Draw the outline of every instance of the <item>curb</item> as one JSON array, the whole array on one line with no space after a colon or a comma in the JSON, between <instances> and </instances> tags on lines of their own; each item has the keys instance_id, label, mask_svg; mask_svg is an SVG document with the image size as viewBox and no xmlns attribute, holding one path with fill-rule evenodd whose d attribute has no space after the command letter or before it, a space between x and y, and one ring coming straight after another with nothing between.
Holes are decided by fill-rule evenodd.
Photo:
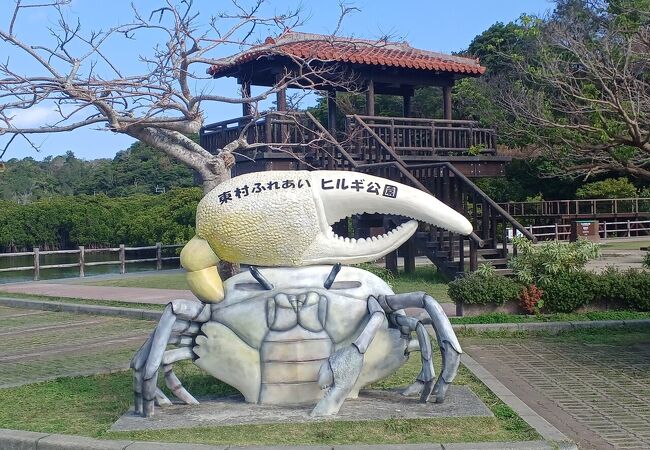
<instances>
[{"instance_id":1,"label":"curb","mask_svg":"<svg viewBox=\"0 0 650 450\"><path fill-rule=\"evenodd\" d=\"M599 328L616 328L627 327L650 326L650 319L632 319L630 320L613 320L591 321L548 322L513 323L489 324L452 324L454 331L468 331L481 332L504 331L547 331L556 333L580 329Z\"/></svg>"},{"instance_id":2,"label":"curb","mask_svg":"<svg viewBox=\"0 0 650 450\"><path fill-rule=\"evenodd\" d=\"M436 443L416 444L345 445L263 446L247 446L188 444L132 441L128 440L102 440L79 436L41 433L6 429L0 429L0 447L4 450L266 450L350 450L354 449L377 450L499 450L503 449L534 450L551 450L559 448L565 450L569 450L577 447L564 447L562 443L541 441L502 442L460 443L440 444Z\"/></svg>"},{"instance_id":3,"label":"curb","mask_svg":"<svg viewBox=\"0 0 650 450\"><path fill-rule=\"evenodd\" d=\"M146 310L142 309L80 304L59 302L54 302L42 300L36 300L20 299L8 297L0 297L0 306L5 306L17 308L41 310L59 312L66 312L124 317L147 320L159 320L163 311Z\"/></svg>"},{"instance_id":4,"label":"curb","mask_svg":"<svg viewBox=\"0 0 650 450\"><path fill-rule=\"evenodd\" d=\"M495 331L547 331L556 333L578 329L650 326L650 319L634 319L628 320L579 321L563 322L502 323L498 324L452 324L454 331L490 332ZM162 311L94 305L69 303L40 300L21 299L2 296L0 300L0 306L5 306L19 308L51 311L114 316L156 321L160 319Z\"/></svg>"}]
</instances>

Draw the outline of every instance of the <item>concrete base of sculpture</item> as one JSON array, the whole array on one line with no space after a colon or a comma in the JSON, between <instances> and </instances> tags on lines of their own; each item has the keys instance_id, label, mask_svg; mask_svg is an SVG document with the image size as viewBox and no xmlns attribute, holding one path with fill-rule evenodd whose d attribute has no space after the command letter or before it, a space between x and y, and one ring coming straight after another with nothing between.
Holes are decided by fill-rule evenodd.
<instances>
[{"instance_id":1,"label":"concrete base of sculpture","mask_svg":"<svg viewBox=\"0 0 650 450\"><path fill-rule=\"evenodd\" d=\"M425 404L419 402L417 397L404 397L396 390L362 390L358 398L344 403L337 416L313 418L309 414L313 406L287 406L261 405L246 403L241 395L236 395L215 399L202 399L200 404L191 406L178 404L159 409L153 418L144 418L130 410L113 424L110 431L128 431L185 428L204 426L216 427L221 426L254 424L299 423L328 420L347 421L401 419L435 418L440 417L488 417L493 415L485 404L466 386L451 386L444 403L437 404L432 402Z\"/></svg>"}]
</instances>

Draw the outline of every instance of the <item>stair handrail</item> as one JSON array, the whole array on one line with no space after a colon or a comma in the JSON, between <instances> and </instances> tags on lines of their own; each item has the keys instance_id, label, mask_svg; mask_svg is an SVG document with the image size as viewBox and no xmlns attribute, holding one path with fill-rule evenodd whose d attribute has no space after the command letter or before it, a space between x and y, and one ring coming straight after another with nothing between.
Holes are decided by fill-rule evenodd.
<instances>
[{"instance_id":1,"label":"stair handrail","mask_svg":"<svg viewBox=\"0 0 650 450\"><path fill-rule=\"evenodd\" d=\"M396 162L402 166L406 165L399 155L397 155L391 147L386 144L384 140L379 137L360 117L360 116L355 114L353 117L358 124L362 126L375 140L378 143L384 148L393 159Z\"/></svg>"},{"instance_id":2,"label":"stair handrail","mask_svg":"<svg viewBox=\"0 0 650 450\"><path fill-rule=\"evenodd\" d=\"M339 152L343 155L350 165L354 168L358 167L358 164L348 152L344 148L332 134L308 111L303 112L310 120L327 139L330 142L336 147Z\"/></svg>"},{"instance_id":3,"label":"stair handrail","mask_svg":"<svg viewBox=\"0 0 650 450\"><path fill-rule=\"evenodd\" d=\"M489 205L491 207L504 217L513 227L534 243L537 243L537 238L497 203L493 200L461 172L450 163L448 162L442 162L438 163L410 165L407 168L415 169L437 167L446 167L458 177L473 191L483 198Z\"/></svg>"}]
</instances>

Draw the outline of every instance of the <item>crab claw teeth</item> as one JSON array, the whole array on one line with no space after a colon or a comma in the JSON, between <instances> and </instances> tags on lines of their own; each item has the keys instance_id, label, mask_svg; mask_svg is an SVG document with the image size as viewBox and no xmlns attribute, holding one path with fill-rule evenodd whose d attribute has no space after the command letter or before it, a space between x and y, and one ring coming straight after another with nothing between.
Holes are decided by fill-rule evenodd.
<instances>
[{"instance_id":1,"label":"crab claw teeth","mask_svg":"<svg viewBox=\"0 0 650 450\"><path fill-rule=\"evenodd\" d=\"M472 232L472 225L466 218L434 197L420 190L392 181L369 175L351 172L329 171L310 172L321 230L327 230L318 235L312 246L308 249L302 259L308 264L339 262L354 263L375 260L398 248L417 230L419 220L466 236ZM403 224L386 234L366 239L354 240L340 238L332 232L330 226L344 218L363 213L397 215L413 219Z\"/></svg>"}]
</instances>

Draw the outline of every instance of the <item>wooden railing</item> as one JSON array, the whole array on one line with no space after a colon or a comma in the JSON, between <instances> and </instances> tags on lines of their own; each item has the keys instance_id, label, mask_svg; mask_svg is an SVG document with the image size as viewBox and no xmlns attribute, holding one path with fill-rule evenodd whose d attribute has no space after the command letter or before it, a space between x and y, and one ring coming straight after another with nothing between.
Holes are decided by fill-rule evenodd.
<instances>
[{"instance_id":1,"label":"wooden railing","mask_svg":"<svg viewBox=\"0 0 650 450\"><path fill-rule=\"evenodd\" d=\"M308 112L268 112L258 117L248 116L236 118L208 125L201 129L201 144L207 149L213 151L220 149L242 136L250 143L270 144L264 151L290 151L299 158L302 154L318 162L317 167L331 167L330 156L326 150L331 148L333 142L340 143L355 160L364 163L387 161L384 149L377 145L377 138L388 146L398 157L466 156L484 154L494 154L496 150L496 132L492 129L481 128L475 121L443 120L351 115L346 117L345 139L325 139L322 133L325 128Z\"/></svg>"},{"instance_id":2,"label":"wooden railing","mask_svg":"<svg viewBox=\"0 0 650 450\"><path fill-rule=\"evenodd\" d=\"M495 130L480 127L476 121L425 119L351 115L346 117L346 134L352 142L353 154L366 161L373 160L372 156L368 159L367 154L373 154L374 136L368 132L368 128L397 154L402 157L464 156L496 153L496 134Z\"/></svg>"},{"instance_id":3,"label":"wooden railing","mask_svg":"<svg viewBox=\"0 0 650 450\"><path fill-rule=\"evenodd\" d=\"M601 239L620 238L629 238L646 236L650 236L650 220L629 220L625 221L615 221L599 222L599 235ZM551 224L549 225L530 225L525 228L540 241L547 241L551 240L564 241L571 239L571 224ZM511 229L509 234L512 235Z\"/></svg>"},{"instance_id":4,"label":"wooden railing","mask_svg":"<svg viewBox=\"0 0 650 450\"><path fill-rule=\"evenodd\" d=\"M502 203L501 207L513 216L537 217L542 216L567 217L588 217L644 214L650 216L650 198L624 198L620 199L600 199L566 200L539 201L527 202L514 202Z\"/></svg>"},{"instance_id":5,"label":"wooden railing","mask_svg":"<svg viewBox=\"0 0 650 450\"><path fill-rule=\"evenodd\" d=\"M161 270L164 261L171 261L180 260L180 256L163 256L163 250L168 249L177 249L183 247L183 244L171 245L163 245L158 242L155 246L133 247L128 247L122 244L114 248L99 248L87 249L83 246L79 246L77 249L67 250L43 251L36 247L30 252L0 253L0 258L19 257L32 257L32 265L0 268L0 273L5 272L10 272L33 271L33 279L37 282L40 278L40 271L48 269L54 269L79 268L79 277L85 277L85 268L97 266L119 265L119 272L122 274L126 273L126 268L127 264L154 262L156 263L156 270ZM41 265L41 257L47 255L78 255L78 260L73 263L55 264ZM117 253L117 259L113 260L88 262L85 257L89 254L97 254L99 253ZM127 252L133 251L155 251L155 257L130 259L127 258Z\"/></svg>"},{"instance_id":6,"label":"wooden railing","mask_svg":"<svg viewBox=\"0 0 650 450\"><path fill-rule=\"evenodd\" d=\"M201 146L213 152L224 147L242 136L251 144L268 144L255 146L252 150L243 151L244 157L250 157L259 152L267 152L284 153L291 156L305 164L306 168L337 168L347 160L341 153L346 151L332 135L309 112L267 112L257 118L250 116L241 117L208 125L202 128L200 132Z\"/></svg>"}]
</instances>

